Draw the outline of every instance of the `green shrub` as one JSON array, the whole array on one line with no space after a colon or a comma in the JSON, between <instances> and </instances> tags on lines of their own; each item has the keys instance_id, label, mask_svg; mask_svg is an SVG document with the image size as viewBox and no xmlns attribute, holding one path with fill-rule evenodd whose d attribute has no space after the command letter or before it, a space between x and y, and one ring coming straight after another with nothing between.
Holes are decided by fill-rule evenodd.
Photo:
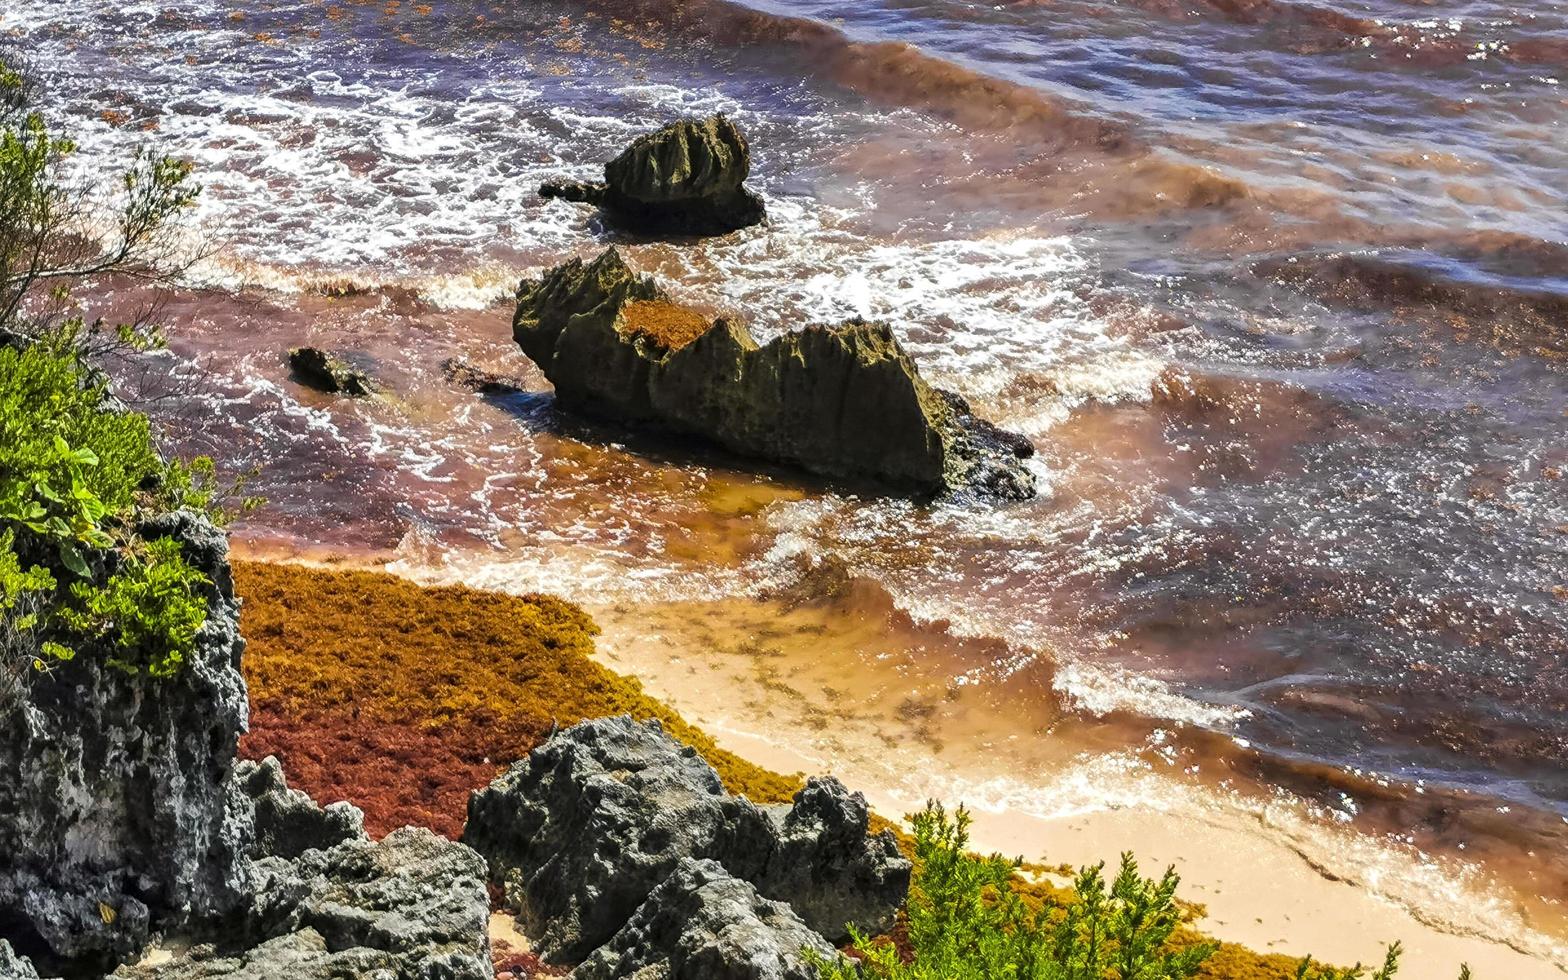
<instances>
[{"instance_id":1,"label":"green shrub","mask_svg":"<svg viewBox=\"0 0 1568 980\"><path fill-rule=\"evenodd\" d=\"M205 617L204 576L184 560L177 541L165 538L143 541L134 532L140 517L188 506L211 507L214 496L211 462L203 459L189 466L165 463L156 451L146 417L110 407L105 387L70 346L40 341L24 348L0 347L0 613L6 617L6 662L13 678L20 662L42 667L70 657L76 644L89 641L106 646L110 664L129 673L170 676L190 653Z\"/></svg>"},{"instance_id":2,"label":"green shrub","mask_svg":"<svg viewBox=\"0 0 1568 980\"><path fill-rule=\"evenodd\" d=\"M906 909L908 941L914 953L912 963L903 963L894 944L874 942L851 927L853 942L864 958L860 964L817 962L819 973L829 980L993 980L1181 980L1195 975L1214 948L1205 944L1176 949L1170 941L1183 916L1174 899L1179 877L1170 869L1158 880L1142 877L1132 856L1123 854L1117 877L1107 885L1101 865L1082 869L1076 880L1077 899L1064 907L1032 906L1012 889L1020 862L974 855L968 852L970 815L961 807L952 819L939 804L932 804L914 817L916 874Z\"/></svg>"},{"instance_id":3,"label":"green shrub","mask_svg":"<svg viewBox=\"0 0 1568 980\"><path fill-rule=\"evenodd\" d=\"M961 806L951 819L940 804L932 803L913 817L915 874L904 913L909 963L893 942L872 940L851 925L849 931L858 960L840 958L832 963L810 956L823 980L1183 980L1198 975L1217 946L1173 941L1184 915L1175 895L1180 880L1172 867L1158 879L1143 878L1131 854L1123 853L1117 877L1107 885L1101 864L1081 869L1074 882L1074 898L1061 903L1027 901L1015 890L1021 861L969 853L970 814ZM1369 976L1359 964L1346 970L1317 964L1308 956L1298 965L1294 980L1393 980L1402 950L1398 942L1389 945L1383 965ZM1471 979L1470 968L1462 965L1458 980Z\"/></svg>"}]
</instances>

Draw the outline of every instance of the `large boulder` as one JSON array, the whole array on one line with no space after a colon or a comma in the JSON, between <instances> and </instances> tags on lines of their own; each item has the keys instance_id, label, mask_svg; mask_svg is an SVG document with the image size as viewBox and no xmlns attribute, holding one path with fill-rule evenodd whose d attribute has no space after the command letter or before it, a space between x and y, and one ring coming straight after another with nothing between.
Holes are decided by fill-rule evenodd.
<instances>
[{"instance_id":1,"label":"large boulder","mask_svg":"<svg viewBox=\"0 0 1568 980\"><path fill-rule=\"evenodd\" d=\"M683 858L669 877L659 884L629 921L607 942L571 973L572 980L620 980L624 978L656 977L662 980L814 980L817 974L805 957L808 950L827 963L839 954L803 922L788 905L762 898L751 884L733 877L718 861Z\"/></svg>"},{"instance_id":2,"label":"large boulder","mask_svg":"<svg viewBox=\"0 0 1568 980\"><path fill-rule=\"evenodd\" d=\"M172 536L181 541L185 558L208 578L206 620L193 653L173 678L133 676L106 665L107 653L88 647L47 675L35 675L0 704L0 910L0 931L45 973L64 963L105 969L143 947L150 931L224 914L239 905L250 883L242 845L227 820L228 779L238 739L247 722L247 696L239 665L243 648L223 532L195 513L167 514L138 529L144 538Z\"/></svg>"},{"instance_id":3,"label":"large boulder","mask_svg":"<svg viewBox=\"0 0 1568 980\"><path fill-rule=\"evenodd\" d=\"M866 801L831 779L813 779L790 806L761 807L725 791L715 771L690 748L671 739L655 721L640 723L623 717L587 721L556 735L472 797L463 840L487 859L492 877L547 960L578 963L609 941L687 858L714 860L733 876L751 883L763 897L791 905L808 927L833 939L845 937L847 922L874 932L886 928L907 892L911 870L890 832L869 836Z\"/></svg>"},{"instance_id":4,"label":"large boulder","mask_svg":"<svg viewBox=\"0 0 1568 980\"><path fill-rule=\"evenodd\" d=\"M540 196L596 204L610 223L634 231L653 234L701 236L720 235L763 222L766 208L758 195L743 186L750 172L750 149L740 130L721 114L702 120L683 119L637 139L605 167L604 183L548 182L540 187Z\"/></svg>"},{"instance_id":5,"label":"large boulder","mask_svg":"<svg viewBox=\"0 0 1568 980\"><path fill-rule=\"evenodd\" d=\"M343 977L370 977L388 980L489 980L493 975L487 932L489 911L485 863L473 851L420 828L403 828L374 843L363 832L362 813L345 803L321 809L304 794L288 789L275 759L237 764L231 785L234 824L248 843L246 853L252 867L252 887L243 906L222 923L212 923L196 937L210 940L158 960L118 969L115 980L295 980L338 980Z\"/></svg>"},{"instance_id":6,"label":"large boulder","mask_svg":"<svg viewBox=\"0 0 1568 980\"><path fill-rule=\"evenodd\" d=\"M976 418L962 398L928 386L887 325L855 320L834 328L810 327L759 345L742 322L730 316L712 321L675 303L653 279L634 275L613 247L588 264L576 258L519 287L513 337L554 385L558 402L565 408L606 419L698 437L738 453L791 464L827 476L921 494L968 490L1014 500L1034 496L1034 477L1022 461L1034 453L1030 442Z\"/></svg>"}]
</instances>

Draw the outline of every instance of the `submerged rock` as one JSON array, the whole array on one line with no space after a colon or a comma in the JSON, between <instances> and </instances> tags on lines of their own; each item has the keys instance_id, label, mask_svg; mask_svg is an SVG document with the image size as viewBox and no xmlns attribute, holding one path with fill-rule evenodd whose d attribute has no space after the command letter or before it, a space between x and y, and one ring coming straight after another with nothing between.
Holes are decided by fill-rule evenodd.
<instances>
[{"instance_id":1,"label":"submerged rock","mask_svg":"<svg viewBox=\"0 0 1568 980\"><path fill-rule=\"evenodd\" d=\"M376 394L378 387L368 374L335 355L314 347L302 347L289 350L288 358L290 366L297 380L315 389L329 393L341 393L356 397L364 397Z\"/></svg>"},{"instance_id":2,"label":"submerged rock","mask_svg":"<svg viewBox=\"0 0 1568 980\"><path fill-rule=\"evenodd\" d=\"M820 935L808 928L788 905L762 898L752 885L733 876L716 861L684 858L610 941L596 951L570 975L575 980L617 980L634 977L656 977L665 980L814 980L818 973L805 961L808 949L826 963L838 954Z\"/></svg>"},{"instance_id":3,"label":"submerged rock","mask_svg":"<svg viewBox=\"0 0 1568 980\"><path fill-rule=\"evenodd\" d=\"M761 807L725 791L716 772L692 750L667 736L657 722L638 723L623 717L584 722L555 736L471 798L464 840L488 860L491 875L546 958L558 962L580 961L611 940L687 858L710 859L769 899L789 904L810 928L833 939L844 937L849 921L874 933L888 926L907 892L911 869L889 831L869 837L866 801L832 779L813 779L790 806Z\"/></svg>"},{"instance_id":4,"label":"submerged rock","mask_svg":"<svg viewBox=\"0 0 1568 980\"><path fill-rule=\"evenodd\" d=\"M811 327L759 346L742 322L730 316L711 321L673 302L652 278L635 276L612 247L590 264L574 259L519 287L513 337L553 384L562 407L614 421L664 429L705 439L738 453L791 464L826 476L874 483L922 495L969 489L1010 500L1034 496L1034 477L1021 461L1034 453L1030 442L975 417L961 398L928 386L887 325L855 320L833 328Z\"/></svg>"},{"instance_id":5,"label":"submerged rock","mask_svg":"<svg viewBox=\"0 0 1568 980\"><path fill-rule=\"evenodd\" d=\"M721 114L702 120L681 120L637 139L605 167L605 183L548 182L540 187L541 196L597 205L612 224L639 232L674 235L717 236L764 221L766 208L758 195L743 186L750 172L750 149L739 129Z\"/></svg>"},{"instance_id":6,"label":"submerged rock","mask_svg":"<svg viewBox=\"0 0 1568 980\"><path fill-rule=\"evenodd\" d=\"M178 511L141 527L143 538L173 537L181 541L184 558L208 578L206 619L193 653L173 678L134 676L107 666L108 653L88 645L47 675L34 676L0 706L0 901L0 919L8 937L44 971L64 962L103 970L140 949L153 928L178 928L194 920L225 914L241 903L249 882L242 842L228 820L228 776L249 706L239 666L242 649L224 534L199 514Z\"/></svg>"}]
</instances>

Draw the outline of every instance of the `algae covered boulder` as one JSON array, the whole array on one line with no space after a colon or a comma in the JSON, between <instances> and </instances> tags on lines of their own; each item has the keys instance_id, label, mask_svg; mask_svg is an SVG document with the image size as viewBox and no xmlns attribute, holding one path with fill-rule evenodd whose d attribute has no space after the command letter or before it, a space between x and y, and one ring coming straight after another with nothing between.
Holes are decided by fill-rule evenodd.
<instances>
[{"instance_id":1,"label":"algae covered boulder","mask_svg":"<svg viewBox=\"0 0 1568 980\"><path fill-rule=\"evenodd\" d=\"M665 430L705 440L737 453L793 465L823 475L921 495L966 489L1013 500L1034 496L1034 477L1021 461L1034 453L1030 442L976 418L961 398L928 386L888 326L856 319L835 327L809 327L759 345L742 322L733 316L710 320L673 302L654 280L634 274L613 247L588 264L576 258L521 286L513 326L515 340L555 386L558 402L565 408L602 419Z\"/></svg>"},{"instance_id":2,"label":"algae covered boulder","mask_svg":"<svg viewBox=\"0 0 1568 980\"><path fill-rule=\"evenodd\" d=\"M724 116L716 115L703 120L683 119L639 138L606 166L604 183L551 182L540 186L540 196L594 204L600 207L611 224L642 233L698 236L719 235L763 222L766 212L761 198L743 185L750 172L750 149L740 130Z\"/></svg>"}]
</instances>

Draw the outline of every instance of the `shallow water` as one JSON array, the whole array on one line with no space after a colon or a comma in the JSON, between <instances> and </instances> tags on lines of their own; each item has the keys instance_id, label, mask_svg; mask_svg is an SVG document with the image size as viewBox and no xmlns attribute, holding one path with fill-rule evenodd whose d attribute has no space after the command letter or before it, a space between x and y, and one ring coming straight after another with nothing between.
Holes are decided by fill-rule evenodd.
<instances>
[{"instance_id":1,"label":"shallow water","mask_svg":"<svg viewBox=\"0 0 1568 980\"><path fill-rule=\"evenodd\" d=\"M203 285L167 299L173 351L127 384L176 396L156 403L177 449L263 470L255 488L272 502L236 530L256 546L383 555L422 573L515 590L544 589L598 605L753 601L796 580L803 562L837 560L911 614L985 643L911 666L925 681L979 691L995 718L1011 703L1181 756L1193 770L1303 794L1333 822L1496 867L1519 881L1529 928L1562 934L1568 826L1568 137L1568 13L1488 3L1337 2L731 2L119 3L7 0L0 27L32 52L53 115L80 135L87 168L149 142L196 161L206 189L199 218L222 250L199 268ZM617 241L581 209L532 196L544 176L588 177L631 136L677 114L726 111L749 132L773 224L702 244L619 243L699 307L740 310L762 334L857 313L891 320L930 378L1037 442L1043 496L1024 505L882 501L727 458L564 418L509 337L507 297L519 276ZM352 352L391 384L391 398L351 404L304 391L288 378L281 351L305 341ZM521 378L530 394L482 399L451 384L440 367L449 356ZM90 298L113 311L144 297L105 283ZM1012 721L1038 739L1039 717L1021 707Z\"/></svg>"}]
</instances>

